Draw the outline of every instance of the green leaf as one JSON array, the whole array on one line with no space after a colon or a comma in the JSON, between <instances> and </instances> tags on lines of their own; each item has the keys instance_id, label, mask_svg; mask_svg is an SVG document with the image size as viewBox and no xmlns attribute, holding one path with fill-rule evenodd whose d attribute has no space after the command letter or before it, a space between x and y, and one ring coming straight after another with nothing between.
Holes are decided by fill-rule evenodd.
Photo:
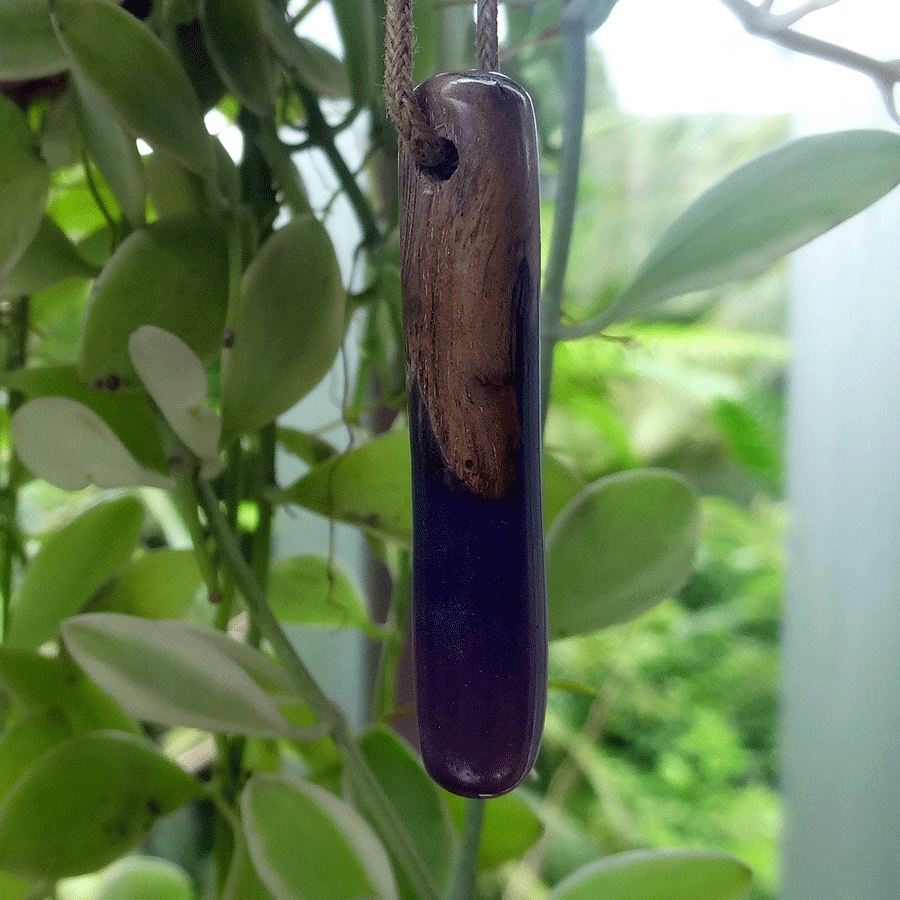
<instances>
[{"instance_id":1,"label":"green leaf","mask_svg":"<svg viewBox=\"0 0 900 900\"><path fill-rule=\"evenodd\" d=\"M251 861L244 836L241 832L235 836L235 845L228 874L225 885L222 891L222 900L273 900L272 896L262 883Z\"/></svg>"},{"instance_id":2,"label":"green leaf","mask_svg":"<svg viewBox=\"0 0 900 900\"><path fill-rule=\"evenodd\" d=\"M35 237L41 222L49 185L49 171L38 155L36 138L28 126L23 112L7 98L0 94L0 284L4 281Z\"/></svg>"},{"instance_id":3,"label":"green leaf","mask_svg":"<svg viewBox=\"0 0 900 900\"><path fill-rule=\"evenodd\" d=\"M358 592L344 571L334 563L323 557L308 555L273 562L270 570L268 590L268 598L274 612L281 621L292 624L311 625L331 628L342 627L354 627L375 638L384 637L383 633L367 616Z\"/></svg>"},{"instance_id":4,"label":"green leaf","mask_svg":"<svg viewBox=\"0 0 900 900\"><path fill-rule=\"evenodd\" d=\"M73 736L73 727L64 712L57 708L49 707L29 714L17 720L0 736L0 805L18 781L37 760L56 745Z\"/></svg>"},{"instance_id":5,"label":"green leaf","mask_svg":"<svg viewBox=\"0 0 900 900\"><path fill-rule=\"evenodd\" d=\"M321 463L279 495L278 502L295 503L320 514L355 526L376 535L409 544L412 540L411 473L409 441L406 432L394 432L379 437L334 459Z\"/></svg>"},{"instance_id":6,"label":"green leaf","mask_svg":"<svg viewBox=\"0 0 900 900\"><path fill-rule=\"evenodd\" d=\"M542 459L542 480L544 525L545 531L549 530L552 524L564 507L580 493L584 486L580 479L566 466L549 452L544 451Z\"/></svg>"},{"instance_id":7,"label":"green leaf","mask_svg":"<svg viewBox=\"0 0 900 900\"><path fill-rule=\"evenodd\" d=\"M309 782L282 776L255 775L249 781L241 797L241 810L250 854L260 878L276 900L351 900L362 897L376 897L380 900L396 900L397 892L386 851L365 821L354 809L329 792Z\"/></svg>"},{"instance_id":8,"label":"green leaf","mask_svg":"<svg viewBox=\"0 0 900 900\"><path fill-rule=\"evenodd\" d=\"M513 793L492 799L485 807L482 840L479 850L478 867L480 871L490 871L509 861L519 859L537 840L541 832L540 821L525 802ZM457 829L462 829L465 813L465 799L457 795L443 792L450 806Z\"/></svg>"},{"instance_id":9,"label":"green leaf","mask_svg":"<svg viewBox=\"0 0 900 900\"><path fill-rule=\"evenodd\" d=\"M3 37L3 52L0 56L0 80L16 81L37 78L54 74L68 68L68 61L55 35L49 17L47 0L0 0L0 33Z\"/></svg>"},{"instance_id":10,"label":"green leaf","mask_svg":"<svg viewBox=\"0 0 900 900\"><path fill-rule=\"evenodd\" d=\"M24 880L5 872L0 871L0 896L7 900L30 900L33 898L38 886L33 880Z\"/></svg>"},{"instance_id":11,"label":"green leaf","mask_svg":"<svg viewBox=\"0 0 900 900\"><path fill-rule=\"evenodd\" d=\"M115 612L155 619L177 618L192 601L203 580L192 550L161 549L146 554L131 563L109 586L96 596L90 605L90 612Z\"/></svg>"},{"instance_id":12,"label":"green leaf","mask_svg":"<svg viewBox=\"0 0 900 900\"><path fill-rule=\"evenodd\" d=\"M350 88L346 69L340 60L324 48L304 37L294 33L283 14L274 4L265 3L265 26L267 34L284 66L288 69L308 88L318 96L333 99L340 99L350 96Z\"/></svg>"},{"instance_id":13,"label":"green leaf","mask_svg":"<svg viewBox=\"0 0 900 900\"><path fill-rule=\"evenodd\" d=\"M192 172L164 153L154 152L144 159L149 192L155 209L160 218L200 214L206 205L203 182Z\"/></svg>"},{"instance_id":14,"label":"green leaf","mask_svg":"<svg viewBox=\"0 0 900 900\"><path fill-rule=\"evenodd\" d=\"M269 691L273 687L286 695L290 688L281 670L267 656L208 627L173 621L155 621L113 613L88 613L66 620L62 629L67 648L77 663L133 717L170 726L187 726L209 731L268 737L288 737L302 740L321 735L321 729L300 729L291 725L279 711Z\"/></svg>"},{"instance_id":15,"label":"green leaf","mask_svg":"<svg viewBox=\"0 0 900 900\"><path fill-rule=\"evenodd\" d=\"M359 738L359 745L373 773L392 802L412 841L442 896L448 884L455 851L458 840L445 792L441 791L406 744L393 732L379 727L369 731ZM418 900L418 895L395 860L399 893L402 900ZM356 804L383 841L387 844L386 836L380 832L373 815L367 810L365 797L359 795L356 799Z\"/></svg>"},{"instance_id":16,"label":"green leaf","mask_svg":"<svg viewBox=\"0 0 900 900\"><path fill-rule=\"evenodd\" d=\"M690 573L699 537L700 517L698 498L687 482L673 473L651 470L635 470L606 477L588 486L558 517L547 538L547 579L549 632L552 639L590 632L631 619L681 588Z\"/></svg>"},{"instance_id":17,"label":"green leaf","mask_svg":"<svg viewBox=\"0 0 900 900\"><path fill-rule=\"evenodd\" d=\"M344 63L347 68L351 87L351 94L355 107L364 107L372 97L377 86L374 8L371 3L361 3L356 0L332 0L332 6L344 48Z\"/></svg>"},{"instance_id":18,"label":"green leaf","mask_svg":"<svg viewBox=\"0 0 900 900\"><path fill-rule=\"evenodd\" d=\"M136 330L129 338L129 350L132 362L142 383L177 436L202 461L201 474L207 478L214 478L221 470L218 445L221 434L221 421L217 413L206 404L209 385L206 371L201 360L185 342L169 332L148 324Z\"/></svg>"},{"instance_id":19,"label":"green leaf","mask_svg":"<svg viewBox=\"0 0 900 900\"><path fill-rule=\"evenodd\" d=\"M112 377L120 388L135 386L135 372L129 354L128 341L131 334L143 325L153 325L179 336L204 362L212 359L220 345L227 302L228 263L224 235L218 227L199 217L186 216L159 220L146 228L131 234L118 248L97 279L86 314L81 337L78 367L80 376L85 383L100 386L109 384Z\"/></svg>"},{"instance_id":20,"label":"green leaf","mask_svg":"<svg viewBox=\"0 0 900 900\"><path fill-rule=\"evenodd\" d=\"M64 490L77 491L92 484L102 488L129 487L142 485L168 488L172 486L171 480L140 465L105 421L87 406L63 397L40 397L25 404L17 410L12 419L12 430L17 452L25 466L38 476Z\"/></svg>"},{"instance_id":21,"label":"green leaf","mask_svg":"<svg viewBox=\"0 0 900 900\"><path fill-rule=\"evenodd\" d=\"M42 117L39 134L40 155L51 171L77 166L82 162L81 155L82 145L81 136L78 130L73 109L74 105L72 91L65 91L53 101ZM47 25L50 26L49 13L45 13ZM66 58L63 65L69 66ZM53 38L56 42L55 32ZM59 52L64 53L60 47Z\"/></svg>"},{"instance_id":22,"label":"green leaf","mask_svg":"<svg viewBox=\"0 0 900 900\"><path fill-rule=\"evenodd\" d=\"M16 264L0 285L0 296L10 298L30 296L62 280L73 277L95 277L98 270L81 257L69 239L54 221L43 215L33 239L25 249Z\"/></svg>"},{"instance_id":23,"label":"green leaf","mask_svg":"<svg viewBox=\"0 0 900 900\"><path fill-rule=\"evenodd\" d=\"M150 406L144 394L117 392L101 392L87 388L78 376L75 366L65 365L18 370L0 376L0 383L5 387L22 391L28 398L49 397L64 397L86 406L102 418L141 466L162 473L168 473L168 467Z\"/></svg>"},{"instance_id":24,"label":"green leaf","mask_svg":"<svg viewBox=\"0 0 900 900\"><path fill-rule=\"evenodd\" d=\"M51 17L60 41L71 60L104 98L125 126L156 149L167 152L199 175L211 174L214 164L211 140L206 130L198 98L182 66L150 29L124 9L105 0L50 0Z\"/></svg>"},{"instance_id":25,"label":"green leaf","mask_svg":"<svg viewBox=\"0 0 900 900\"><path fill-rule=\"evenodd\" d=\"M119 861L109 868L102 877L99 888L93 900L194 900L195 895L190 880L183 870L166 860L155 857L145 857L133 856Z\"/></svg>"},{"instance_id":26,"label":"green leaf","mask_svg":"<svg viewBox=\"0 0 900 900\"><path fill-rule=\"evenodd\" d=\"M258 0L199 0L204 39L211 59L226 86L246 107L262 118L274 114L274 100L279 73L272 56L263 26L263 3Z\"/></svg>"},{"instance_id":27,"label":"green leaf","mask_svg":"<svg viewBox=\"0 0 900 900\"><path fill-rule=\"evenodd\" d=\"M123 567L132 555L140 533L144 515L143 506L133 497L124 497L93 507L46 537L27 569L24 580L16 598L7 643L11 647L33 649L53 637L61 621L81 609L99 587Z\"/></svg>"},{"instance_id":28,"label":"green leaf","mask_svg":"<svg viewBox=\"0 0 900 900\"><path fill-rule=\"evenodd\" d=\"M94 732L70 738L44 755L17 783L0 808L0 868L18 875L51 880L91 872L115 860L139 842L158 819L204 793L199 783L140 739L118 732Z\"/></svg>"},{"instance_id":29,"label":"green leaf","mask_svg":"<svg viewBox=\"0 0 900 900\"><path fill-rule=\"evenodd\" d=\"M750 870L744 863L728 855L709 851L675 850L629 852L610 856L582 868L551 890L547 900L595 900L600 897L618 900L739 900L747 896L752 878Z\"/></svg>"},{"instance_id":30,"label":"green leaf","mask_svg":"<svg viewBox=\"0 0 900 900\"><path fill-rule=\"evenodd\" d=\"M132 230L140 228L145 224L145 215L147 184L145 170L134 138L126 132L105 104L103 98L88 81L76 72L72 76L77 101L78 119L86 147L117 200L123 215Z\"/></svg>"},{"instance_id":31,"label":"green leaf","mask_svg":"<svg viewBox=\"0 0 900 900\"><path fill-rule=\"evenodd\" d=\"M855 130L803 138L766 153L736 170L701 196L670 227L611 308L601 316L605 323L634 316L663 300L752 275L872 204L900 182L900 135L878 130Z\"/></svg>"},{"instance_id":32,"label":"green leaf","mask_svg":"<svg viewBox=\"0 0 900 900\"><path fill-rule=\"evenodd\" d=\"M286 427L279 426L277 430L277 439L283 448L309 465L314 465L324 461L337 454L337 449L327 441L313 434Z\"/></svg>"},{"instance_id":33,"label":"green leaf","mask_svg":"<svg viewBox=\"0 0 900 900\"><path fill-rule=\"evenodd\" d=\"M334 249L325 228L311 214L298 217L269 237L245 271L236 308L229 313L229 327L234 335L233 344L222 351L222 411L225 435L230 436L264 426L305 396L329 372L345 332L345 294Z\"/></svg>"},{"instance_id":34,"label":"green leaf","mask_svg":"<svg viewBox=\"0 0 900 900\"><path fill-rule=\"evenodd\" d=\"M136 726L122 711L113 700L85 676L83 672L69 659L42 656L35 652L15 649L0 645L0 685L17 707L31 712L52 710L62 713L71 724L74 731L113 729L119 731L136 731Z\"/></svg>"},{"instance_id":35,"label":"green leaf","mask_svg":"<svg viewBox=\"0 0 900 900\"><path fill-rule=\"evenodd\" d=\"M767 423L762 421L754 412L747 403L740 403L724 398L719 398L715 403L713 409L713 420L725 435L733 453L747 468L763 477L772 488L777 491L781 489L782 477L782 451L780 438Z\"/></svg>"}]
</instances>

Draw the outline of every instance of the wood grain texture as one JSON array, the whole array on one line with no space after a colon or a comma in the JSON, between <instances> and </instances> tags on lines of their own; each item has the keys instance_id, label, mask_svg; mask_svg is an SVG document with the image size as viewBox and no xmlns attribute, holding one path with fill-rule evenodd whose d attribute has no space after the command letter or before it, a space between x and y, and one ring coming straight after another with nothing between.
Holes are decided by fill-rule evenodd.
<instances>
[{"instance_id":1,"label":"wood grain texture","mask_svg":"<svg viewBox=\"0 0 900 900\"><path fill-rule=\"evenodd\" d=\"M506 496L516 478L516 452L522 433L514 384L516 369L513 299L525 286L531 297L521 299L528 305L537 303L539 260L539 199L536 132L531 101L524 89L497 72L438 75L418 87L415 96L435 130L455 144L460 161L450 177L443 179L419 168L407 151L401 149L401 254L408 378L414 380L428 410L432 429L457 487L492 500Z\"/></svg>"}]
</instances>

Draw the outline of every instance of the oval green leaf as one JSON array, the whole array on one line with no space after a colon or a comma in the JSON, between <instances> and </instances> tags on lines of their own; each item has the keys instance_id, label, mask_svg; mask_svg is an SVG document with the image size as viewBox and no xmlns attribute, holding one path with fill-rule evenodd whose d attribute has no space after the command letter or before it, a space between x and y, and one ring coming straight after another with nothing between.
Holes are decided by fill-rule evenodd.
<instances>
[{"instance_id":1,"label":"oval green leaf","mask_svg":"<svg viewBox=\"0 0 900 900\"><path fill-rule=\"evenodd\" d=\"M600 316L602 327L618 319L635 316L662 300L750 276L869 206L900 183L900 134L875 130L855 130L803 138L779 147L745 164L704 193L670 227L612 307ZM591 333L591 322L578 330Z\"/></svg>"},{"instance_id":2,"label":"oval green leaf","mask_svg":"<svg viewBox=\"0 0 900 900\"><path fill-rule=\"evenodd\" d=\"M55 710L64 714L75 732L108 729L137 733L137 727L108 695L101 691L69 658L46 657L35 652L0 646L0 686L18 708L31 711Z\"/></svg>"},{"instance_id":3,"label":"oval green leaf","mask_svg":"<svg viewBox=\"0 0 900 900\"><path fill-rule=\"evenodd\" d=\"M100 586L125 566L134 551L144 518L144 507L133 497L121 498L93 507L46 537L27 569L24 580L15 600L7 644L12 647L32 649L54 636L61 621L81 609Z\"/></svg>"},{"instance_id":4,"label":"oval green leaf","mask_svg":"<svg viewBox=\"0 0 900 900\"><path fill-rule=\"evenodd\" d=\"M203 581L193 551L164 548L146 554L134 561L106 588L99 593L90 604L90 612L116 612L152 619L177 618L192 601Z\"/></svg>"},{"instance_id":5,"label":"oval green leaf","mask_svg":"<svg viewBox=\"0 0 900 900\"><path fill-rule=\"evenodd\" d=\"M479 848L478 871L490 871L509 861L520 859L542 834L540 821L528 805L515 794L507 794L491 800L485 807L481 844ZM465 814L465 799L457 795L444 792L448 802L457 828L462 830Z\"/></svg>"},{"instance_id":6,"label":"oval green leaf","mask_svg":"<svg viewBox=\"0 0 900 900\"><path fill-rule=\"evenodd\" d=\"M20 109L4 96L0 95L0 204L0 284L6 279L38 232L49 186L49 171L38 155L37 141Z\"/></svg>"},{"instance_id":7,"label":"oval green leaf","mask_svg":"<svg viewBox=\"0 0 900 900\"><path fill-rule=\"evenodd\" d=\"M6 278L0 284L0 296L10 298L30 296L64 279L75 277L95 277L98 270L81 257L72 243L55 222L47 216L43 216L34 237Z\"/></svg>"},{"instance_id":8,"label":"oval green leaf","mask_svg":"<svg viewBox=\"0 0 900 900\"><path fill-rule=\"evenodd\" d=\"M269 573L268 600L279 620L288 623L332 628L345 627L356 628L375 638L385 635L367 616L358 592L345 572L333 562L321 556L307 555L273 562Z\"/></svg>"},{"instance_id":9,"label":"oval green leaf","mask_svg":"<svg viewBox=\"0 0 900 900\"><path fill-rule=\"evenodd\" d=\"M207 478L215 477L221 469L218 446L221 433L221 421L217 413L206 404L209 385L206 371L201 360L188 345L174 334L151 325L145 325L130 335L128 345L132 362L142 383L177 436L202 461L201 474Z\"/></svg>"},{"instance_id":10,"label":"oval green leaf","mask_svg":"<svg viewBox=\"0 0 900 900\"><path fill-rule=\"evenodd\" d=\"M546 532L565 506L573 500L580 492L584 486L581 480L566 466L554 456L545 450L542 459L542 484L544 527Z\"/></svg>"},{"instance_id":11,"label":"oval green leaf","mask_svg":"<svg viewBox=\"0 0 900 900\"><path fill-rule=\"evenodd\" d=\"M609 476L587 487L561 512L547 537L547 579L549 632L552 639L591 632L631 619L681 588L690 573L699 537L700 515L698 498L688 483L673 473L651 470L636 470Z\"/></svg>"},{"instance_id":12,"label":"oval green leaf","mask_svg":"<svg viewBox=\"0 0 900 900\"><path fill-rule=\"evenodd\" d=\"M278 72L263 27L263 4L258 0L200 0L200 15L206 47L222 80L231 92L248 108L259 116L266 117L274 114L274 98L278 80Z\"/></svg>"},{"instance_id":13,"label":"oval green leaf","mask_svg":"<svg viewBox=\"0 0 900 900\"><path fill-rule=\"evenodd\" d=\"M0 896L7 900L31 900L38 887L37 883L31 880L24 880L5 872L0 871Z\"/></svg>"},{"instance_id":14,"label":"oval green leaf","mask_svg":"<svg viewBox=\"0 0 900 900\"><path fill-rule=\"evenodd\" d=\"M250 854L260 878L276 900L351 900L362 897L376 897L380 900L397 900L397 893L387 853L364 819L351 807L334 795L312 783L282 776L255 775L248 783L241 797L241 810Z\"/></svg>"},{"instance_id":15,"label":"oval green leaf","mask_svg":"<svg viewBox=\"0 0 900 900\"><path fill-rule=\"evenodd\" d=\"M113 613L88 613L66 620L62 629L67 648L78 664L133 717L170 726L187 726L213 732L268 737L288 737L302 740L322 734L318 729L300 729L291 725L280 713L268 689L275 685L283 695L289 688L280 669L263 654L205 626L173 621L155 621Z\"/></svg>"},{"instance_id":16,"label":"oval green leaf","mask_svg":"<svg viewBox=\"0 0 900 900\"><path fill-rule=\"evenodd\" d=\"M625 852L604 858L579 870L555 887L548 896L548 900L595 900L602 897L618 900L740 900L747 896L752 878L749 868L739 860L726 854L706 851L678 850Z\"/></svg>"},{"instance_id":17,"label":"oval green leaf","mask_svg":"<svg viewBox=\"0 0 900 900\"><path fill-rule=\"evenodd\" d=\"M378 536L409 544L412 538L411 471L409 440L406 432L395 432L380 436L353 450L316 466L279 496L279 502L295 503L324 516L342 521Z\"/></svg>"},{"instance_id":18,"label":"oval green leaf","mask_svg":"<svg viewBox=\"0 0 900 900\"><path fill-rule=\"evenodd\" d=\"M202 785L137 737L116 732L94 732L73 737L46 753L16 784L0 808L0 868L21 876L52 880L91 872L113 861L137 844L149 831L155 820L203 794Z\"/></svg>"},{"instance_id":19,"label":"oval green leaf","mask_svg":"<svg viewBox=\"0 0 900 900\"><path fill-rule=\"evenodd\" d=\"M222 411L225 435L231 436L266 425L305 396L328 373L343 339L345 327L345 294L334 249L325 228L311 215L302 215L269 237L248 267L243 278L237 308L229 312L229 327L234 334L233 345L222 351Z\"/></svg>"},{"instance_id":20,"label":"oval green leaf","mask_svg":"<svg viewBox=\"0 0 900 900\"><path fill-rule=\"evenodd\" d=\"M18 370L0 377L0 385L22 391L28 398L51 397L65 397L91 409L110 427L129 452L143 467L167 474L169 470L151 408L143 394L119 392L101 392L84 387L74 365L62 365ZM47 413L53 412L48 406Z\"/></svg>"},{"instance_id":21,"label":"oval green leaf","mask_svg":"<svg viewBox=\"0 0 900 900\"><path fill-rule=\"evenodd\" d=\"M99 889L93 900L192 900L195 896L190 880L183 870L166 860L155 857L129 857L118 862L109 868L103 875Z\"/></svg>"},{"instance_id":22,"label":"oval green leaf","mask_svg":"<svg viewBox=\"0 0 900 900\"><path fill-rule=\"evenodd\" d=\"M129 354L128 340L131 334L143 325L154 325L180 337L203 361L209 361L219 349L227 304L228 263L224 235L220 229L207 220L198 217L186 216L159 220L146 228L131 234L118 248L96 281L85 316L80 343L78 367L80 376L86 384L102 387L114 379L118 387L135 387L136 375Z\"/></svg>"},{"instance_id":23,"label":"oval green leaf","mask_svg":"<svg viewBox=\"0 0 900 900\"><path fill-rule=\"evenodd\" d=\"M438 788L409 748L394 732L379 727L369 731L359 738L359 745L372 771L387 796L391 798L397 812L439 892L443 896L447 887L457 843L457 835L445 793ZM418 900L419 895L413 888L405 874L395 859L394 870L397 874L398 889L402 900ZM367 809L365 797L358 796L356 803L385 845L389 846L387 836L380 832L374 816Z\"/></svg>"},{"instance_id":24,"label":"oval green leaf","mask_svg":"<svg viewBox=\"0 0 900 900\"><path fill-rule=\"evenodd\" d=\"M154 207L159 217L163 218L201 213L206 205L203 182L191 171L166 154L155 152L144 158L149 192Z\"/></svg>"},{"instance_id":25,"label":"oval green leaf","mask_svg":"<svg viewBox=\"0 0 900 900\"><path fill-rule=\"evenodd\" d=\"M265 3L265 26L268 36L285 68L289 69L299 80L317 96L333 99L344 98L350 96L350 87L346 69L340 60L324 48L310 40L295 33L282 12L274 4Z\"/></svg>"},{"instance_id":26,"label":"oval green leaf","mask_svg":"<svg viewBox=\"0 0 900 900\"><path fill-rule=\"evenodd\" d=\"M243 833L238 833L235 837L235 843L228 875L222 893L222 900L273 900L272 895L262 883L251 861Z\"/></svg>"},{"instance_id":27,"label":"oval green leaf","mask_svg":"<svg viewBox=\"0 0 900 900\"><path fill-rule=\"evenodd\" d=\"M73 736L73 728L64 712L57 708L49 707L24 716L15 722L0 736L0 805L15 785L36 762L42 756L56 745Z\"/></svg>"},{"instance_id":28,"label":"oval green leaf","mask_svg":"<svg viewBox=\"0 0 900 900\"><path fill-rule=\"evenodd\" d=\"M54 74L69 68L68 60L55 35L49 16L47 0L0 0L0 33L3 37L3 51L0 55L0 80L14 81L38 78Z\"/></svg>"},{"instance_id":29,"label":"oval green leaf","mask_svg":"<svg viewBox=\"0 0 900 900\"><path fill-rule=\"evenodd\" d=\"M64 490L75 491L93 485L103 488L129 487L142 485L168 488L172 486L171 480L140 465L105 421L87 406L64 397L40 397L23 405L12 417L12 430L17 452L25 466L38 476Z\"/></svg>"},{"instance_id":30,"label":"oval green leaf","mask_svg":"<svg viewBox=\"0 0 900 900\"><path fill-rule=\"evenodd\" d=\"M145 225L145 215L147 183L144 167L134 137L127 133L105 104L102 97L86 79L75 72L72 79L77 99L77 111L80 128L87 149L113 193L130 228L135 230Z\"/></svg>"},{"instance_id":31,"label":"oval green leaf","mask_svg":"<svg viewBox=\"0 0 900 900\"><path fill-rule=\"evenodd\" d=\"M106 101L127 128L157 149L170 154L196 173L206 176L213 171L214 161L211 141L205 127L199 100L182 66L150 29L126 10L105 0L50 0L51 17L59 39L68 56Z\"/></svg>"},{"instance_id":32,"label":"oval green leaf","mask_svg":"<svg viewBox=\"0 0 900 900\"><path fill-rule=\"evenodd\" d=\"M332 444L317 435L291 428L279 426L277 430L277 438L279 443L285 450L294 455L310 466L323 462L336 454L337 450Z\"/></svg>"}]
</instances>

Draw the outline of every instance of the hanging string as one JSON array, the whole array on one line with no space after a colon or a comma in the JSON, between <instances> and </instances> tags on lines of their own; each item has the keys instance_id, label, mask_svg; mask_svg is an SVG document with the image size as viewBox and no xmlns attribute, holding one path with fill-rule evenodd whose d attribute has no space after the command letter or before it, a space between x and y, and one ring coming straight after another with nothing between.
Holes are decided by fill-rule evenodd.
<instances>
[{"instance_id":1,"label":"hanging string","mask_svg":"<svg viewBox=\"0 0 900 900\"><path fill-rule=\"evenodd\" d=\"M493 71L499 68L498 7L498 0L477 0L477 20L476 43L479 66L482 71Z\"/></svg>"},{"instance_id":2,"label":"hanging string","mask_svg":"<svg viewBox=\"0 0 900 900\"><path fill-rule=\"evenodd\" d=\"M412 63L415 39L412 15L412 0L387 0L387 13L385 27L385 94L388 113L417 164L424 168L438 170L447 164L449 153L454 152L451 142L439 135L430 124L426 114L415 100L412 78ZM476 43L479 67L482 71L496 70L498 66L498 0L477 0L477 20Z\"/></svg>"}]
</instances>

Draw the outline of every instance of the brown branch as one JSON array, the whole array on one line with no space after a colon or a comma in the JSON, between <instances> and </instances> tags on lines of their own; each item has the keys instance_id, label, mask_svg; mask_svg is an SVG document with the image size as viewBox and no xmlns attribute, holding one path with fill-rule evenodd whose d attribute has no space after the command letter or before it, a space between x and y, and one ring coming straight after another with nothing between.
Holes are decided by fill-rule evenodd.
<instances>
[{"instance_id":1,"label":"brown branch","mask_svg":"<svg viewBox=\"0 0 900 900\"><path fill-rule=\"evenodd\" d=\"M900 115L894 97L894 89L900 81L900 62L879 60L830 42L819 39L794 30L791 26L810 13L834 4L837 0L809 0L791 12L778 15L771 13L772 0L765 0L758 6L746 0L721 0L741 22L747 31L794 51L825 60L860 72L870 77L880 90L889 114L894 121L900 124Z\"/></svg>"}]
</instances>

